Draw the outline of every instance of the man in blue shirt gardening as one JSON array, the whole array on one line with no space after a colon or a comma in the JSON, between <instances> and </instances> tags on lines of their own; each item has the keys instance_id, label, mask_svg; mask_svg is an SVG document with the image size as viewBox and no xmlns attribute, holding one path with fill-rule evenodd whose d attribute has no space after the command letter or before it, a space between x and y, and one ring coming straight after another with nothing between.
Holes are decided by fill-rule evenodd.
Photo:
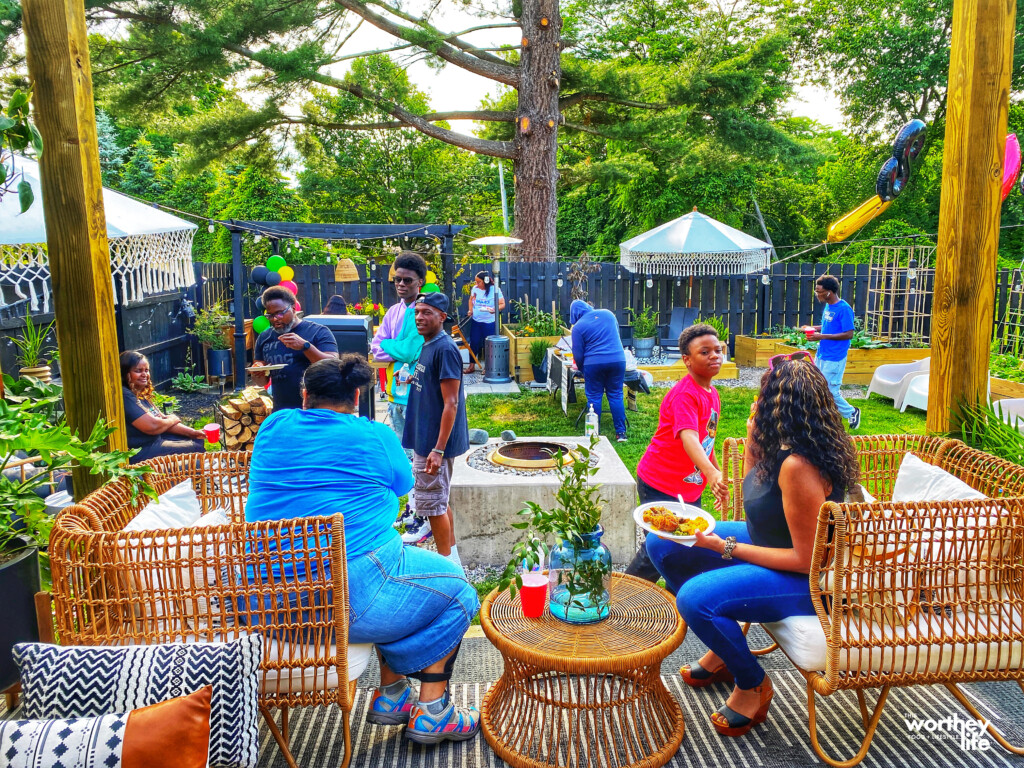
<instances>
[{"instance_id":1,"label":"man in blue shirt gardening","mask_svg":"<svg viewBox=\"0 0 1024 768\"><path fill-rule=\"evenodd\" d=\"M835 402L842 417L848 420L851 431L859 427L862 412L848 403L841 395L840 388L845 370L850 342L854 335L854 316L851 306L839 297L840 284L836 277L826 274L816 279L815 292L817 300L825 305L822 314L822 324L814 327L815 332L807 337L811 340L820 341L814 362L826 379Z\"/></svg>"}]
</instances>

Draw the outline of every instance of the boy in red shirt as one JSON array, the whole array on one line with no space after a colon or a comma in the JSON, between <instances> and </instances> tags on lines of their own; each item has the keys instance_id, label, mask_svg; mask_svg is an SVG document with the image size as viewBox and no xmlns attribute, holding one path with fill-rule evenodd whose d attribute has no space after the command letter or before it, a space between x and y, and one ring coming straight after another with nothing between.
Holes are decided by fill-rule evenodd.
<instances>
[{"instance_id":1,"label":"boy in red shirt","mask_svg":"<svg viewBox=\"0 0 1024 768\"><path fill-rule=\"evenodd\" d=\"M641 504L656 501L678 501L678 494L689 504L700 506L704 487L710 487L720 505L727 503L728 491L713 450L721 408L719 394L711 382L720 369L724 358L723 347L714 328L703 323L685 328L679 338L679 346L688 374L670 390L663 400L660 408L658 428L637 469L638 496ZM661 576L650 561L644 543L625 572L655 583Z\"/></svg>"}]
</instances>

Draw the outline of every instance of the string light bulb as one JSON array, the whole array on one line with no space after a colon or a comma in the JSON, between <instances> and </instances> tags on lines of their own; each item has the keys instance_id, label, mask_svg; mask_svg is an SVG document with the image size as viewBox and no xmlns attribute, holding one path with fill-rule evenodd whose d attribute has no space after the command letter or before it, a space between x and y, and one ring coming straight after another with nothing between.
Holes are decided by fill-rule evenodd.
<instances>
[{"instance_id":1,"label":"string light bulb","mask_svg":"<svg viewBox=\"0 0 1024 768\"><path fill-rule=\"evenodd\" d=\"M262 237L261 233L257 233L254 237L254 242L258 243L259 242L261 241Z\"/></svg>"},{"instance_id":2,"label":"string light bulb","mask_svg":"<svg viewBox=\"0 0 1024 768\"><path fill-rule=\"evenodd\" d=\"M207 228L209 233L214 233L215 229L214 223L210 223Z\"/></svg>"}]
</instances>

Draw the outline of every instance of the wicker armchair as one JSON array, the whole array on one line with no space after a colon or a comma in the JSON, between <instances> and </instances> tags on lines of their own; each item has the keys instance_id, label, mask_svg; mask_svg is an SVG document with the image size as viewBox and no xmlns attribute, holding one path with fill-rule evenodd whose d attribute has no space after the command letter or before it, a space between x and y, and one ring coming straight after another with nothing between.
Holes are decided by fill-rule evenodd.
<instances>
[{"instance_id":1,"label":"wicker armchair","mask_svg":"<svg viewBox=\"0 0 1024 768\"><path fill-rule=\"evenodd\" d=\"M807 681L809 729L813 750L828 764L845 768L859 763L868 751L891 687L942 683L978 721L983 717L958 686L961 682L1014 681L1024 687L1024 469L952 440L911 436L854 437L861 460L863 485L879 500L874 503L827 503L820 509L809 584L817 616L792 618L763 626ZM889 501L902 456L908 451L956 476L992 500L894 503ZM815 695L830 695L839 690L856 690L865 735L855 755L846 761L827 756L818 740ZM725 463L733 491L732 517L742 519L742 441L729 439L725 445ZM1024 747L1013 746L990 724L987 731L1007 750L1024 755ZM864 692L869 688L880 689L874 709L869 711Z\"/></svg>"},{"instance_id":2,"label":"wicker armchair","mask_svg":"<svg viewBox=\"0 0 1024 768\"><path fill-rule=\"evenodd\" d=\"M355 696L355 680L369 656L370 647L356 646L363 654L359 662L350 661L348 649L348 590L342 515L259 523L244 523L249 453L222 453L172 455L154 460L150 483L161 493L187 478L192 481L205 513L221 508L232 522L228 525L162 531L124 532L123 527L144 508L149 499L132 497L126 484L112 483L62 512L57 519L50 545L56 632L62 644L95 645L147 644L174 641L226 641L250 631L262 631L267 639L262 665L259 707L289 766L297 767L288 745L288 710L290 706L338 705L343 711L345 749L342 768L351 760L350 714ZM309 605L321 607L303 613L266 610L263 598L304 592ZM307 573L301 582L281 580L281 566L285 564ZM274 707L282 709L280 729L269 710Z\"/></svg>"}]
</instances>

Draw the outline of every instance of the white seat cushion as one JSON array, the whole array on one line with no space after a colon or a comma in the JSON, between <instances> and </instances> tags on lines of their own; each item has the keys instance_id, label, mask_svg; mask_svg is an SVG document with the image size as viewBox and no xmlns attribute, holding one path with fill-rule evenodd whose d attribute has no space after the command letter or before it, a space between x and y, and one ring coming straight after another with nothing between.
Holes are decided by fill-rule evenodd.
<instances>
[{"instance_id":1,"label":"white seat cushion","mask_svg":"<svg viewBox=\"0 0 1024 768\"><path fill-rule=\"evenodd\" d=\"M261 671L260 691L264 693L291 693L306 692L313 693L324 690L338 689L337 668L311 667ZM348 673L349 681L356 680L367 668L373 652L373 644L349 644L348 649ZM278 640L272 640L267 649L266 662L275 663L280 659L281 649ZM330 655L334 655L335 647L331 646Z\"/></svg>"},{"instance_id":2,"label":"white seat cushion","mask_svg":"<svg viewBox=\"0 0 1024 768\"><path fill-rule=\"evenodd\" d=\"M907 647L882 647L881 642L928 636L945 636L983 633L986 627L999 628L1006 634L1020 639L1024 634L1024 625L1020 613L1006 611L999 617L984 615L955 614L951 617L943 617L919 611L907 625L894 627L876 623L870 623L871 638L865 638L869 647L840 650L839 669L853 672L865 670L880 672L933 673L939 671L982 671L1000 669L1021 669L1024 643L1021 639L1011 641L980 643L936 643ZM794 664L807 671L824 671L826 667L827 642L817 615L792 617L763 625Z\"/></svg>"}]
</instances>

